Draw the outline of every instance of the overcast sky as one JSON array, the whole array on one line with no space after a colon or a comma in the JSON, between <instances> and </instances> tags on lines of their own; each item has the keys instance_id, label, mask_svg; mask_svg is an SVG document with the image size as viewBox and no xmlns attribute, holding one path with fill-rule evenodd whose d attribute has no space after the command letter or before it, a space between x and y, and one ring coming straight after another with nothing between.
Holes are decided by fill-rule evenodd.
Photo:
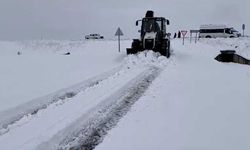
<instances>
[{"instance_id":1,"label":"overcast sky","mask_svg":"<svg viewBox=\"0 0 250 150\"><path fill-rule=\"evenodd\" d=\"M249 34L250 29L250 12L249 8L250 4L250 0L122 0L40 0L0 0L0 40L11 40L44 39L75 39L73 40L83 39L85 34L94 33L99 33L103 35L107 38L114 38L114 34L118 26L121 28L125 35L123 38L135 38L139 33L137 32L139 28L135 26L135 21L143 17L148 9L155 11L155 16L161 16L169 19L171 24L168 28L168 31L172 33L178 30L186 29L187 30L199 28L200 24L206 24L210 23L217 24L226 24L234 26L237 30L242 31L241 27L244 22L246 25L246 33Z\"/></svg>"}]
</instances>

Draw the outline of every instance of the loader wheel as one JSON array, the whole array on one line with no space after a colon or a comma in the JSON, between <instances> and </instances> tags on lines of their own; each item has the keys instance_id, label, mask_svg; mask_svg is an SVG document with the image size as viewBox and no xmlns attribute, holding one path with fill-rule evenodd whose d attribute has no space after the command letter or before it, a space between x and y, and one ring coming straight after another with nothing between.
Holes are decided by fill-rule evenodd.
<instances>
[{"instance_id":1,"label":"loader wheel","mask_svg":"<svg viewBox=\"0 0 250 150\"><path fill-rule=\"evenodd\" d=\"M167 51L166 57L169 58L170 56L170 41L166 42L168 43L167 46L166 52Z\"/></svg>"},{"instance_id":2,"label":"loader wheel","mask_svg":"<svg viewBox=\"0 0 250 150\"><path fill-rule=\"evenodd\" d=\"M166 40L166 42L165 40L162 44L161 51L160 50L161 55L166 56L168 59L170 56L170 42Z\"/></svg>"},{"instance_id":3,"label":"loader wheel","mask_svg":"<svg viewBox=\"0 0 250 150\"><path fill-rule=\"evenodd\" d=\"M167 53L166 49L161 49L160 53L161 55L166 56L167 54Z\"/></svg>"}]
</instances>

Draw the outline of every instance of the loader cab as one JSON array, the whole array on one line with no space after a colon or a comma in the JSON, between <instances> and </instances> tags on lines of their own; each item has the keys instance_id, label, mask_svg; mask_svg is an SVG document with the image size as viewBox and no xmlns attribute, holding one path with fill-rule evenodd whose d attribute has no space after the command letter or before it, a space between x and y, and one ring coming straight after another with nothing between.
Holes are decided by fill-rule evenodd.
<instances>
[{"instance_id":1,"label":"loader cab","mask_svg":"<svg viewBox=\"0 0 250 150\"><path fill-rule=\"evenodd\" d=\"M132 43L131 48L127 48L127 54L135 54L138 52L146 50L153 50L154 52L158 52L162 55L167 57L167 59L170 55L170 33L166 33L166 25L169 25L169 20L168 20L163 17L154 17L154 12L150 10L148 10L144 18L136 21L136 26L138 26L140 21L141 25L141 29L139 30L140 34L140 38L136 39L135 40L134 38Z\"/></svg>"},{"instance_id":2,"label":"loader cab","mask_svg":"<svg viewBox=\"0 0 250 150\"><path fill-rule=\"evenodd\" d=\"M136 22L136 26L138 26L139 22L143 22L141 24L141 30L138 31L141 33L141 38L143 38L146 33L148 33L152 32L166 34L166 25L169 25L169 20L166 19L162 17L146 17L141 20L137 20Z\"/></svg>"}]
</instances>

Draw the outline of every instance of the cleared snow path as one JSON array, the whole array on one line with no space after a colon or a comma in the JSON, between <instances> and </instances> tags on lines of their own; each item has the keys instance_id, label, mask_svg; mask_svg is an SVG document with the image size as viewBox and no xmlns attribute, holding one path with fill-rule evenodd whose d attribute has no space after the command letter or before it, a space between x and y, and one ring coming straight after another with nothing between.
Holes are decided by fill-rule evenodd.
<instances>
[{"instance_id":1,"label":"cleared snow path","mask_svg":"<svg viewBox=\"0 0 250 150\"><path fill-rule=\"evenodd\" d=\"M62 89L58 91L42 97L35 99L11 109L7 110L3 112L0 112L0 135L7 133L14 126L18 126L23 123L22 122L28 118L30 118L34 115L39 111L43 109L45 109L49 106L58 102L59 101L63 101L68 100L76 95L80 92L85 90L88 88L98 84L100 82L112 75L118 72L121 68L120 66L109 71L97 76L90 79L84 81L80 83L67 88Z\"/></svg>"},{"instance_id":2,"label":"cleared snow path","mask_svg":"<svg viewBox=\"0 0 250 150\"><path fill-rule=\"evenodd\" d=\"M164 67L168 61L163 57L159 57L150 51L136 56L130 56L125 59L125 63L121 68L115 69L109 72L87 81L44 97L30 104L26 108L24 104L16 113L13 109L13 113L9 111L11 115L1 119L2 133L0 136L0 149L10 150L19 149L57 149L80 148L93 149L97 144L101 142L103 137L109 129L113 127L118 121L129 109L134 102L140 98L153 80L161 71L161 67ZM0 115L4 117L8 113L6 112Z\"/></svg>"},{"instance_id":3,"label":"cleared snow path","mask_svg":"<svg viewBox=\"0 0 250 150\"><path fill-rule=\"evenodd\" d=\"M120 118L126 114L129 110L132 105L140 98L149 86L154 79L159 75L160 69L155 67L151 67L140 74L121 88L116 92L107 98L101 103L96 106L91 112L89 116L84 115L65 130L57 135L51 140L48 142L41 144L38 149L83 149L90 150L95 148L95 146L102 142L103 138L106 134L112 127L116 125ZM59 138L60 143L59 147L55 147L55 142L56 144ZM69 135L64 139L62 141L60 137L66 137L63 135Z\"/></svg>"}]
</instances>

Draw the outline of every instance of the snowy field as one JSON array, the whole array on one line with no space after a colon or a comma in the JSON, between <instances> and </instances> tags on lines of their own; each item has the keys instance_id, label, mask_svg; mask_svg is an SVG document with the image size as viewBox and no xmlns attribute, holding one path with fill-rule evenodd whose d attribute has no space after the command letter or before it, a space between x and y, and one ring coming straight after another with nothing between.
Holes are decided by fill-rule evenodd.
<instances>
[{"instance_id":1,"label":"snowy field","mask_svg":"<svg viewBox=\"0 0 250 150\"><path fill-rule=\"evenodd\" d=\"M87 79L95 76L106 71L108 71L120 65L125 54L121 54L117 53L116 45L112 42L106 41L97 42L93 41L87 42L82 41L78 42L60 41L26 41L24 42L0 42L0 51L1 49L0 64L1 72L0 97L1 101L0 110L1 111L14 107L18 105L51 93L78 83ZM23 55L16 55L19 50ZM62 55L68 52L72 55Z\"/></svg>"},{"instance_id":2,"label":"snowy field","mask_svg":"<svg viewBox=\"0 0 250 150\"><path fill-rule=\"evenodd\" d=\"M163 150L167 149L176 150L192 150L196 149L217 150L225 149L229 150L242 149L250 149L250 132L249 128L250 122L248 118L250 102L249 100L250 66L231 63L221 63L214 60L220 50L233 49L239 54L250 59L250 38L242 38L238 39L204 39L195 44L190 44L188 39L184 47L181 40L172 40L172 55L170 60L149 51L135 56L126 56L125 48L130 47L131 41L121 41L122 52L118 54L117 41L34 41L12 42L0 42L0 145L0 149L9 150L24 149L66 149L71 147L76 148L93 136L91 130L102 125L107 126L99 138L95 149L101 150L156 149ZM112 109L123 108L123 106L129 107L111 123L104 121L113 117ZM128 100L133 100L130 107L126 104ZM69 51L71 55L63 55ZM17 55L19 50L22 55ZM133 99L134 95L138 99Z\"/></svg>"}]
</instances>

